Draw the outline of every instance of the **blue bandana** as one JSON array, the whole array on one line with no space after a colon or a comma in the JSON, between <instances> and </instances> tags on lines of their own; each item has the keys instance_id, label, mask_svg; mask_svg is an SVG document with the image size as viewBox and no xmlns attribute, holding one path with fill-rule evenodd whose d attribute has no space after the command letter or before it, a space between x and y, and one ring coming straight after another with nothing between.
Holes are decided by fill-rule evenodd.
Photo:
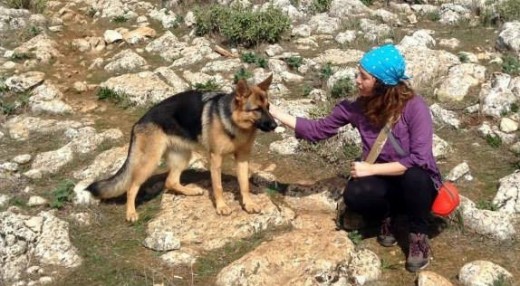
<instances>
[{"instance_id":1,"label":"blue bandana","mask_svg":"<svg viewBox=\"0 0 520 286\"><path fill-rule=\"evenodd\" d=\"M404 58L394 45L388 44L373 49L367 52L360 61L361 67L370 74L380 80L386 85L396 85L403 80L410 79L405 74L406 64Z\"/></svg>"}]
</instances>

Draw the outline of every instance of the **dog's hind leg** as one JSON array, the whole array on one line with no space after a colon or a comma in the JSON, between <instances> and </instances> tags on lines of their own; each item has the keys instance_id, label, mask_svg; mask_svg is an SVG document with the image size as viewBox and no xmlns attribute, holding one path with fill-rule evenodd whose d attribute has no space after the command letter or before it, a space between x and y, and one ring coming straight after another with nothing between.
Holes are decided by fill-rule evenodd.
<instances>
[{"instance_id":1,"label":"dog's hind leg","mask_svg":"<svg viewBox=\"0 0 520 286\"><path fill-rule=\"evenodd\" d=\"M241 193L243 206L247 213L258 213L262 210L257 204L253 202L250 195L249 176L249 157L250 151L244 151L240 150L235 153L236 168L237 176Z\"/></svg>"},{"instance_id":2,"label":"dog's hind leg","mask_svg":"<svg viewBox=\"0 0 520 286\"><path fill-rule=\"evenodd\" d=\"M135 207L135 200L140 187L153 173L158 165L166 148L165 139L162 132L153 131L149 131L145 133L136 133L136 145L133 152L135 160L132 160L131 164L132 176L132 181L129 189L127 193L126 214L126 220L130 222L136 222L138 219L138 214Z\"/></svg>"},{"instance_id":3,"label":"dog's hind leg","mask_svg":"<svg viewBox=\"0 0 520 286\"><path fill-rule=\"evenodd\" d=\"M195 185L189 185L185 186L181 185L180 180L181 173L182 173L189 163L191 156L191 149L176 149L174 150L169 150L167 154L167 159L170 170L168 176L166 180L165 187L167 190L190 196L198 195L202 195L205 190Z\"/></svg>"}]
</instances>

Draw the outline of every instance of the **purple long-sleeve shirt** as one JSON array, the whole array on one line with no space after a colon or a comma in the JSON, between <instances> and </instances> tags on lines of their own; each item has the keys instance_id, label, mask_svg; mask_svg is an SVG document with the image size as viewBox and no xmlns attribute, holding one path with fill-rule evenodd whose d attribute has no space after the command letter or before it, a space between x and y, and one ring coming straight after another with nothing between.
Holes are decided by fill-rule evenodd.
<instances>
[{"instance_id":1,"label":"purple long-sleeve shirt","mask_svg":"<svg viewBox=\"0 0 520 286\"><path fill-rule=\"evenodd\" d=\"M398 162L408 168L414 166L421 167L429 173L436 186L440 186L441 182L441 177L432 151L433 139L433 125L430 111L428 106L422 97L416 95L406 103L400 118L392 129L392 133L403 150L407 153L400 156L388 139L385 144L376 162L382 163L389 162ZM366 158L381 129L373 126L362 112L360 104L356 101L352 102L345 100L336 105L332 111L328 116L318 120L312 120L298 117L296 121L295 131L296 137L308 140L314 142L332 137L337 134L339 128L349 123L359 130L362 142L362 146L363 158Z\"/></svg>"}]
</instances>

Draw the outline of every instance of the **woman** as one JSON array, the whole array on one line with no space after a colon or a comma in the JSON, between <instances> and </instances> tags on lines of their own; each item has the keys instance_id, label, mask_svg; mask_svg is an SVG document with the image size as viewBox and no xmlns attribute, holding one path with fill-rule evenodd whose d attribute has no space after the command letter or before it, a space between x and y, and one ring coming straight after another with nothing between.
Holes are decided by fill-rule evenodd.
<instances>
[{"instance_id":1,"label":"woman","mask_svg":"<svg viewBox=\"0 0 520 286\"><path fill-rule=\"evenodd\" d=\"M317 120L294 117L271 105L270 112L274 117L295 130L296 137L313 142L325 139L337 134L339 128L347 124L351 124L358 129L361 136L363 157L366 157L382 128L387 122L391 122L391 135L395 138L394 142L387 141L375 163L353 162L350 169L351 178L343 194L347 208L369 219L382 219L381 233L376 240L383 246L391 246L396 244L391 222L392 215L403 212L409 218L409 252L406 263L406 270L415 271L425 268L429 262L430 248L427 235L428 226L427 221L441 178L432 152L433 136L433 126L429 108L425 101L413 91L405 81L405 60L395 46L390 44L378 47L366 53L360 61L359 72L355 80L360 95L352 102L345 100L336 105L327 117Z\"/></svg>"}]
</instances>

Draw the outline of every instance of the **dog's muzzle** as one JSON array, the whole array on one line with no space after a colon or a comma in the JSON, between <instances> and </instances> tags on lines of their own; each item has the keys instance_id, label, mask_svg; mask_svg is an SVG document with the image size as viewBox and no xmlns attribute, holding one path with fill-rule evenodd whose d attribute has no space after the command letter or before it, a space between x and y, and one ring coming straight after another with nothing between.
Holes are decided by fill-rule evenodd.
<instances>
[{"instance_id":1,"label":"dog's muzzle","mask_svg":"<svg viewBox=\"0 0 520 286\"><path fill-rule=\"evenodd\" d=\"M263 113L261 118L257 121L256 122L256 127L261 130L265 132L269 132L272 131L278 126L273 117L267 112L266 112L264 113Z\"/></svg>"}]
</instances>

